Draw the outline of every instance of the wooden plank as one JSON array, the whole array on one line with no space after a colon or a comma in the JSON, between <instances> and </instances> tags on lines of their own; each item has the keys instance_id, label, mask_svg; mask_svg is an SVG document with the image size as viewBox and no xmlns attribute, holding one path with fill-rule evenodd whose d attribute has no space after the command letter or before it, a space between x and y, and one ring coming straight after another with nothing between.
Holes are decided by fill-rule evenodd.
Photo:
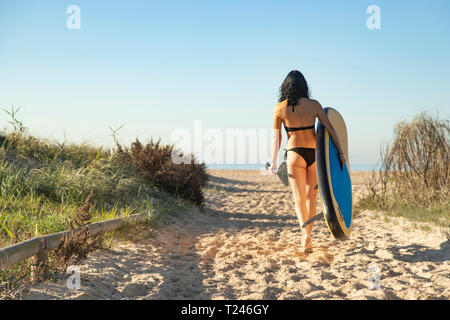
<instances>
[{"instance_id":1,"label":"wooden plank","mask_svg":"<svg viewBox=\"0 0 450 320\"><path fill-rule=\"evenodd\" d=\"M35 238L0 249L0 270L4 270L14 264L22 261L39 254L43 250L51 251L58 248L65 235L70 235L70 230L57 233L41 237ZM145 220L149 213L144 212L135 214L128 217L122 217L94 223L88 225L88 231L94 235L105 233L119 228L128 223L134 223L140 221Z\"/></svg>"},{"instance_id":2,"label":"wooden plank","mask_svg":"<svg viewBox=\"0 0 450 320\"><path fill-rule=\"evenodd\" d=\"M72 233L69 231L64 231L62 232L61 232L45 236L44 239L45 239L46 247L47 251L52 251L58 248L60 243L63 239L65 235L69 235Z\"/></svg>"},{"instance_id":3,"label":"wooden plank","mask_svg":"<svg viewBox=\"0 0 450 320\"><path fill-rule=\"evenodd\" d=\"M18 262L22 261L39 253L39 251L43 249L45 245L45 241L41 238L34 238L29 240L10 246L0 250L0 268L4 269L3 268Z\"/></svg>"}]
</instances>

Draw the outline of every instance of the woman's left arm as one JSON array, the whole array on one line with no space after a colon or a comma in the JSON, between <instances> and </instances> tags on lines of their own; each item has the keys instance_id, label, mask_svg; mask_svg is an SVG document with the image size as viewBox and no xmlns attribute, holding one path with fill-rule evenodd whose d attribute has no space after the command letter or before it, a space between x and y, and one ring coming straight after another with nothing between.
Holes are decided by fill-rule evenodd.
<instances>
[{"instance_id":1,"label":"woman's left arm","mask_svg":"<svg viewBox=\"0 0 450 320\"><path fill-rule=\"evenodd\" d=\"M281 133L281 125L282 121L280 117L279 118L279 114L277 106L276 106L274 110L273 130L272 137L272 164L270 169L272 169L276 170L278 167L278 156L281 145L282 134Z\"/></svg>"}]
</instances>

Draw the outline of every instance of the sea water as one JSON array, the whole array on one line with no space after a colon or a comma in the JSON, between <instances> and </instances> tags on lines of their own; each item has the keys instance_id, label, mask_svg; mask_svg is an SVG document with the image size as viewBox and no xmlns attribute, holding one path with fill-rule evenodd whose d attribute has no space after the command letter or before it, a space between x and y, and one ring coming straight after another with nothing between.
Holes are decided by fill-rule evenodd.
<instances>
[{"instance_id":1,"label":"sea water","mask_svg":"<svg viewBox=\"0 0 450 320\"><path fill-rule=\"evenodd\" d=\"M265 165L263 164L207 164L207 169L230 170L258 170L265 169ZM380 167L379 165L373 164L350 164L350 167L351 171L378 171Z\"/></svg>"}]
</instances>

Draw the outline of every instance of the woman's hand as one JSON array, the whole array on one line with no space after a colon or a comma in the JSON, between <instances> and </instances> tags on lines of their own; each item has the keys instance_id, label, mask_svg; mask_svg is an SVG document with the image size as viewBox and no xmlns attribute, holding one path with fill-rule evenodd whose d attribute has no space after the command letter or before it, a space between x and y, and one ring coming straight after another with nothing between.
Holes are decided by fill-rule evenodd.
<instances>
[{"instance_id":1,"label":"woman's hand","mask_svg":"<svg viewBox=\"0 0 450 320\"><path fill-rule=\"evenodd\" d=\"M277 173L277 166L275 166L271 165L268 169L268 170L272 175L276 175Z\"/></svg>"},{"instance_id":2,"label":"woman's hand","mask_svg":"<svg viewBox=\"0 0 450 320\"><path fill-rule=\"evenodd\" d=\"M341 168L341 170L346 162L346 159L343 153L341 151L338 155L339 160Z\"/></svg>"},{"instance_id":3,"label":"woman's hand","mask_svg":"<svg viewBox=\"0 0 450 320\"><path fill-rule=\"evenodd\" d=\"M265 164L266 169L269 174L273 175L277 174L277 167L276 165L272 165L268 162L266 162L266 166Z\"/></svg>"}]
</instances>

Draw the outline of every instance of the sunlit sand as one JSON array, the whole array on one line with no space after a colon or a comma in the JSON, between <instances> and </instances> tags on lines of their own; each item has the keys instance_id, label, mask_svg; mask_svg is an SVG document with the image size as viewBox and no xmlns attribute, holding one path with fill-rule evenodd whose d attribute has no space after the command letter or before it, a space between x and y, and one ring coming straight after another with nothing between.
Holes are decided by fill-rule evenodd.
<instances>
[{"instance_id":1,"label":"sunlit sand","mask_svg":"<svg viewBox=\"0 0 450 320\"><path fill-rule=\"evenodd\" d=\"M81 289L69 291L66 286L67 275L61 275L56 282L50 280L18 291L17 296L27 299L399 299L450 299L450 281L449 274L450 244L437 228L430 226L430 231L424 231L402 218L385 218L382 213L363 211L355 216L351 237L344 242L333 239L323 220L316 222L312 233L314 250L312 254L302 253L301 236L290 190L279 182L275 176L264 176L257 171L210 170L211 178L206 194L206 206L203 212L195 210L173 218L171 223L159 230L145 230L140 226L132 237L141 241L122 241L108 251L94 252L81 266ZM363 182L371 173L353 172L353 197L356 202L365 190Z\"/></svg>"}]
</instances>

